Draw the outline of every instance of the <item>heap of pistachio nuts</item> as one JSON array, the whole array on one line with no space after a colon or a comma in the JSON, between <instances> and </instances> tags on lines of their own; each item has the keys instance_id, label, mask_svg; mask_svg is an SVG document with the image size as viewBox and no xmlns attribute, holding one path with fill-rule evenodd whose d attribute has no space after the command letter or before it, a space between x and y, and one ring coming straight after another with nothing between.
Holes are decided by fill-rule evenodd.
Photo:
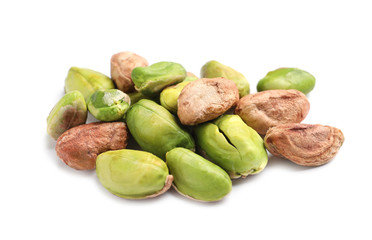
<instances>
[{"instance_id":1,"label":"heap of pistachio nuts","mask_svg":"<svg viewBox=\"0 0 372 240\"><path fill-rule=\"evenodd\" d=\"M142 56L129 52L120 52L111 57L111 78L93 70L75 67L71 67L65 81L65 94L51 111L47 120L47 133L56 140L56 152L59 158L70 167L81 170L96 169L98 179L107 190L120 197L131 199L139 199L155 197L165 192L172 186L181 194L192 199L202 201L218 201L231 192L233 179L259 173L264 169L268 161L267 149L273 155L285 158L304 166L317 166L327 163L334 157L344 141L343 133L337 128L316 124L301 124L309 111L310 105L306 95L314 88L315 79L311 74L296 68L282 68L269 72L257 85L257 93L251 94L248 81L241 73L216 61L208 61L201 69L201 78L187 72L182 65L172 62L160 62L150 65ZM142 150L126 149L129 136L129 132ZM86 124L88 111L99 121Z\"/></svg>"}]
</instances>

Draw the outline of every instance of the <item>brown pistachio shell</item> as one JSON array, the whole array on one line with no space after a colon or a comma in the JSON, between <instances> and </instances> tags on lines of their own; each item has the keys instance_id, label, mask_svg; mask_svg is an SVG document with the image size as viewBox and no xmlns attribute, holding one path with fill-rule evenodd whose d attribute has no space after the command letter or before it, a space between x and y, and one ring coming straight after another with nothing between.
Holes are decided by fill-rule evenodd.
<instances>
[{"instance_id":1,"label":"brown pistachio shell","mask_svg":"<svg viewBox=\"0 0 372 240\"><path fill-rule=\"evenodd\" d=\"M310 108L310 103L304 94L297 90L269 90L253 94L247 95L240 99L235 110L235 114L239 115L245 123L257 131L259 134L264 135L270 127L276 126L280 124L291 123L299 123L304 120L308 113Z\"/></svg>"},{"instance_id":2,"label":"brown pistachio shell","mask_svg":"<svg viewBox=\"0 0 372 240\"><path fill-rule=\"evenodd\" d=\"M299 165L306 166L318 166L329 162L337 153L344 141L344 136L340 129L333 127L320 125L293 123L285 124L270 128L266 135L264 140L265 146L272 155L286 158Z\"/></svg>"},{"instance_id":3,"label":"brown pistachio shell","mask_svg":"<svg viewBox=\"0 0 372 240\"><path fill-rule=\"evenodd\" d=\"M93 122L95 123L84 124L70 129L65 132L57 139L56 148L56 152L59 158L66 164L74 169L83 170L94 169L96 165L96 159L99 154L109 150L126 149L128 136L126 124L122 122Z\"/></svg>"},{"instance_id":4,"label":"brown pistachio shell","mask_svg":"<svg viewBox=\"0 0 372 240\"><path fill-rule=\"evenodd\" d=\"M233 106L235 106L239 98L238 88L234 82L223 78L202 78L192 82L184 87L178 99L178 109L177 114L182 124L187 125L196 125L216 118L224 113Z\"/></svg>"},{"instance_id":5,"label":"brown pistachio shell","mask_svg":"<svg viewBox=\"0 0 372 240\"><path fill-rule=\"evenodd\" d=\"M126 93L133 92L134 90L134 84L131 77L132 70L136 67L141 67L149 65L146 59L134 53L126 51L127 52L121 52L113 55L111 59L111 78L115 83L118 89Z\"/></svg>"}]
</instances>

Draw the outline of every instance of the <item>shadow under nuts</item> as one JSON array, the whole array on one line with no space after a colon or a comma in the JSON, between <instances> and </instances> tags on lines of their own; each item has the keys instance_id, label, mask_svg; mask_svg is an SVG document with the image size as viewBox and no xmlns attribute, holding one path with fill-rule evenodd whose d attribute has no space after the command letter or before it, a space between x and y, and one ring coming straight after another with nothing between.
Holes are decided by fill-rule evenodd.
<instances>
[{"instance_id":1,"label":"shadow under nuts","mask_svg":"<svg viewBox=\"0 0 372 240\"><path fill-rule=\"evenodd\" d=\"M93 122L95 123L84 124L70 129L63 133L58 139L56 145L56 151L59 158L66 164L74 169L85 170L94 169L96 165L96 159L99 154L111 150L116 150L126 148L127 144L127 128L124 122L110 122L106 123L102 122Z\"/></svg>"},{"instance_id":2,"label":"shadow under nuts","mask_svg":"<svg viewBox=\"0 0 372 240\"><path fill-rule=\"evenodd\" d=\"M282 124L289 123L299 123L304 120L308 113L310 108L310 103L304 94L297 90L269 90L249 95L248 95L240 99L234 112L241 117L245 123L254 129L260 134L264 135L269 128Z\"/></svg>"},{"instance_id":3,"label":"shadow under nuts","mask_svg":"<svg viewBox=\"0 0 372 240\"><path fill-rule=\"evenodd\" d=\"M269 152L276 156L282 157L286 158L299 165L306 166L319 166L329 162L336 154L344 141L344 136L341 130L334 127L319 125L291 123L293 124L284 124L269 129L264 139L265 145Z\"/></svg>"}]
</instances>

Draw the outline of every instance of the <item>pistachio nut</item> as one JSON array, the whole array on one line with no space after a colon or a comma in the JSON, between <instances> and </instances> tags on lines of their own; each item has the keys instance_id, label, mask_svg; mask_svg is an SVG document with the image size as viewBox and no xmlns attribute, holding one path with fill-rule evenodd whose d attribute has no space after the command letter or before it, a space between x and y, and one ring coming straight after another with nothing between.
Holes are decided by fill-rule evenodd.
<instances>
[{"instance_id":1,"label":"pistachio nut","mask_svg":"<svg viewBox=\"0 0 372 240\"><path fill-rule=\"evenodd\" d=\"M133 69L131 74L132 80L135 85L135 89L147 96L153 96L159 94L161 90L170 85L176 84L184 80L186 76L186 71L183 66L177 63L171 62L159 62L146 67L137 67Z\"/></svg>"},{"instance_id":2,"label":"pistachio nut","mask_svg":"<svg viewBox=\"0 0 372 240\"><path fill-rule=\"evenodd\" d=\"M175 85L170 86L162 90L162 91L160 95L160 101L161 105L174 114L177 114L177 101L180 94L183 88L188 84L193 81L197 80L199 78L193 77L188 77L190 76L186 77L184 81Z\"/></svg>"},{"instance_id":3,"label":"pistachio nut","mask_svg":"<svg viewBox=\"0 0 372 240\"><path fill-rule=\"evenodd\" d=\"M155 197L165 192L170 188L173 178L169 173L167 166L164 161L152 154L147 152L135 150L124 149L120 150L108 151L98 155L96 162L96 171L98 179L105 188L113 194L123 198L132 199L139 199Z\"/></svg>"},{"instance_id":4,"label":"pistachio nut","mask_svg":"<svg viewBox=\"0 0 372 240\"><path fill-rule=\"evenodd\" d=\"M262 79L258 82L257 87L257 91L271 90L276 89L295 89L300 91L306 94L313 90L316 81L314 76L307 72L303 70L296 68L280 68L273 71L271 71Z\"/></svg>"},{"instance_id":5,"label":"pistachio nut","mask_svg":"<svg viewBox=\"0 0 372 240\"><path fill-rule=\"evenodd\" d=\"M111 77L118 89L126 93L133 92L134 90L134 85L131 76L132 70L136 67L145 66L149 65L146 59L134 53L126 51L127 52L120 52L112 56L111 61Z\"/></svg>"},{"instance_id":6,"label":"pistachio nut","mask_svg":"<svg viewBox=\"0 0 372 240\"><path fill-rule=\"evenodd\" d=\"M75 90L65 94L52 109L47 119L47 132L53 139L57 140L60 135L67 130L78 125L86 123L87 117L87 107L83 96L80 92Z\"/></svg>"},{"instance_id":7,"label":"pistachio nut","mask_svg":"<svg viewBox=\"0 0 372 240\"><path fill-rule=\"evenodd\" d=\"M179 126L175 117L170 112L160 105L151 100L143 99L131 106L127 113L126 118L129 130L136 141L143 150L150 152L163 159L165 159L165 153L176 147L183 147L194 150L195 148L194 140L190 134Z\"/></svg>"},{"instance_id":8,"label":"pistachio nut","mask_svg":"<svg viewBox=\"0 0 372 240\"><path fill-rule=\"evenodd\" d=\"M83 95L87 102L89 96L97 90L100 89L114 89L115 86L111 79L105 75L101 73L85 68L71 67L65 80L65 91L68 92L75 90L80 91Z\"/></svg>"},{"instance_id":9,"label":"pistachio nut","mask_svg":"<svg viewBox=\"0 0 372 240\"><path fill-rule=\"evenodd\" d=\"M217 61L213 60L212 60L203 65L201 69L201 78L214 78L221 77L234 81L238 88L239 92L239 96L240 98L250 93L250 87L249 83L242 73L239 72L230 67L223 64Z\"/></svg>"},{"instance_id":10,"label":"pistachio nut","mask_svg":"<svg viewBox=\"0 0 372 240\"><path fill-rule=\"evenodd\" d=\"M250 174L256 174L262 171L268 163L268 157L264 145L263 140L255 130L245 124L241 118L237 115L224 115L211 122L204 123L195 127L195 132L197 145L201 148L210 160L222 168L233 178L245 177Z\"/></svg>"},{"instance_id":11,"label":"pistachio nut","mask_svg":"<svg viewBox=\"0 0 372 240\"><path fill-rule=\"evenodd\" d=\"M270 128L265 137L264 141L266 147L271 154L288 159L296 164L304 166L319 166L327 163L333 159L344 142L344 136L341 130L334 127L316 124L287 123Z\"/></svg>"},{"instance_id":12,"label":"pistachio nut","mask_svg":"<svg viewBox=\"0 0 372 240\"><path fill-rule=\"evenodd\" d=\"M97 119L103 121L114 121L122 119L124 115L129 108L130 104L130 99L128 95L121 91L117 89L99 89L90 96L87 104L89 112Z\"/></svg>"},{"instance_id":13,"label":"pistachio nut","mask_svg":"<svg viewBox=\"0 0 372 240\"><path fill-rule=\"evenodd\" d=\"M174 148L166 154L166 163L170 172L174 178L173 185L178 192L189 198L202 201L216 201L221 199L231 191L232 187L232 183L230 178L226 172L218 166L195 153L185 148Z\"/></svg>"}]
</instances>

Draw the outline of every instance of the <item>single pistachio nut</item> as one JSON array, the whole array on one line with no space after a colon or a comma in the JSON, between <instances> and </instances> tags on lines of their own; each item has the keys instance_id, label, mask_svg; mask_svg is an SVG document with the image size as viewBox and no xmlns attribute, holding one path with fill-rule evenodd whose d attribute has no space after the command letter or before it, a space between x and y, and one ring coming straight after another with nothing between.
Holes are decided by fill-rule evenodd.
<instances>
[{"instance_id":1,"label":"single pistachio nut","mask_svg":"<svg viewBox=\"0 0 372 240\"><path fill-rule=\"evenodd\" d=\"M187 75L186 71L183 66L177 63L171 62L160 62L144 67L137 67L133 69L131 74L132 80L135 85L135 89L147 96L154 96L158 94L166 87L170 85L176 84L183 81Z\"/></svg>"},{"instance_id":2,"label":"single pistachio nut","mask_svg":"<svg viewBox=\"0 0 372 240\"><path fill-rule=\"evenodd\" d=\"M201 78L186 85L182 90L178 98L177 105L177 114L182 124L187 125L196 125L216 118L224 113L238 102L239 98L238 88L234 82L224 78Z\"/></svg>"},{"instance_id":3,"label":"single pistachio nut","mask_svg":"<svg viewBox=\"0 0 372 240\"><path fill-rule=\"evenodd\" d=\"M102 185L110 192L119 197L130 199L142 199L155 197L160 195L167 191L171 186L173 180L173 176L169 174L168 168L164 161L152 154L147 152L135 150L124 149L122 150L107 151L98 155L96 162L96 170L97 176Z\"/></svg>"},{"instance_id":4,"label":"single pistachio nut","mask_svg":"<svg viewBox=\"0 0 372 240\"><path fill-rule=\"evenodd\" d=\"M111 150L116 150L126 148L127 144L128 136L126 124L122 122L92 122L94 123L85 124L77 126L66 131L58 138L55 149L58 156L64 163L72 168L80 170L85 170L94 169L96 165L96 157L101 153Z\"/></svg>"},{"instance_id":5,"label":"single pistachio nut","mask_svg":"<svg viewBox=\"0 0 372 240\"><path fill-rule=\"evenodd\" d=\"M241 117L245 123L257 131L259 134L264 135L270 127L271 127L286 123L299 123L304 120L308 113L310 108L310 104L306 96L302 92L292 89L294 90L270 90L248 95L240 99L234 112Z\"/></svg>"},{"instance_id":6,"label":"single pistachio nut","mask_svg":"<svg viewBox=\"0 0 372 240\"><path fill-rule=\"evenodd\" d=\"M103 121L114 121L122 119L124 115L129 108L130 104L130 97L125 93L117 89L99 89L90 96L87 104L89 112L97 119Z\"/></svg>"},{"instance_id":7,"label":"single pistachio nut","mask_svg":"<svg viewBox=\"0 0 372 240\"><path fill-rule=\"evenodd\" d=\"M217 61L213 60L212 60L203 65L201 69L201 78L216 78L221 77L234 81L238 88L239 92L239 96L240 98L250 93L250 87L249 83L242 73L239 72L230 67L223 64Z\"/></svg>"},{"instance_id":8,"label":"single pistachio nut","mask_svg":"<svg viewBox=\"0 0 372 240\"><path fill-rule=\"evenodd\" d=\"M300 91L306 94L313 90L316 81L314 76L307 72L303 70L296 68L280 68L273 71L271 71L262 79L258 82L257 87L258 92L267 90L280 89L295 89Z\"/></svg>"},{"instance_id":9,"label":"single pistachio nut","mask_svg":"<svg viewBox=\"0 0 372 240\"><path fill-rule=\"evenodd\" d=\"M137 67L143 67L149 65L146 59L134 53L127 51L124 52L120 52L115 54L111 57L111 77L118 89L126 93L133 92L134 90L134 84L131 77L132 70Z\"/></svg>"},{"instance_id":10,"label":"single pistachio nut","mask_svg":"<svg viewBox=\"0 0 372 240\"><path fill-rule=\"evenodd\" d=\"M131 134L136 141L143 150L150 152L163 159L165 159L165 153L176 147L182 147L194 150L195 146L192 136L178 124L177 119L170 112L160 105L151 100L143 99L131 106L126 115L126 121Z\"/></svg>"},{"instance_id":11,"label":"single pistachio nut","mask_svg":"<svg viewBox=\"0 0 372 240\"><path fill-rule=\"evenodd\" d=\"M53 108L47 118L47 132L53 139L57 140L60 135L67 130L71 128L85 123L87 119L87 107L83 95L78 91L72 91L65 94L58 102Z\"/></svg>"},{"instance_id":12,"label":"single pistachio nut","mask_svg":"<svg viewBox=\"0 0 372 240\"><path fill-rule=\"evenodd\" d=\"M246 125L238 115L224 115L211 122L201 124L195 127L196 142L197 144L211 161L218 165L222 168L233 178L245 177L250 174L256 174L262 171L268 163L268 157L264 145L263 140L259 134L253 129Z\"/></svg>"},{"instance_id":13,"label":"single pistachio nut","mask_svg":"<svg viewBox=\"0 0 372 240\"><path fill-rule=\"evenodd\" d=\"M87 102L89 96L97 90L100 89L114 89L115 86L111 79L105 75L101 73L85 68L71 67L65 80L65 91L68 92L75 90L80 91L83 95Z\"/></svg>"},{"instance_id":14,"label":"single pistachio nut","mask_svg":"<svg viewBox=\"0 0 372 240\"><path fill-rule=\"evenodd\" d=\"M288 159L299 165L306 166L319 166L327 163L334 158L344 141L344 136L341 130L334 127L317 124L311 124L289 123L270 128L265 137L264 141L266 147L271 154Z\"/></svg>"},{"instance_id":15,"label":"single pistachio nut","mask_svg":"<svg viewBox=\"0 0 372 240\"><path fill-rule=\"evenodd\" d=\"M170 86L162 90L161 94L160 95L160 101L161 105L167 109L169 111L174 114L177 114L177 101L180 94L183 88L188 84L193 81L197 80L199 78L193 77L186 77L184 81L175 85Z\"/></svg>"},{"instance_id":16,"label":"single pistachio nut","mask_svg":"<svg viewBox=\"0 0 372 240\"><path fill-rule=\"evenodd\" d=\"M232 183L228 174L220 167L189 150L184 148L174 148L166 154L166 163L170 172L174 176L173 185L178 192L187 197L196 200L209 202L212 201L216 201L220 200L230 192L232 188Z\"/></svg>"}]
</instances>

